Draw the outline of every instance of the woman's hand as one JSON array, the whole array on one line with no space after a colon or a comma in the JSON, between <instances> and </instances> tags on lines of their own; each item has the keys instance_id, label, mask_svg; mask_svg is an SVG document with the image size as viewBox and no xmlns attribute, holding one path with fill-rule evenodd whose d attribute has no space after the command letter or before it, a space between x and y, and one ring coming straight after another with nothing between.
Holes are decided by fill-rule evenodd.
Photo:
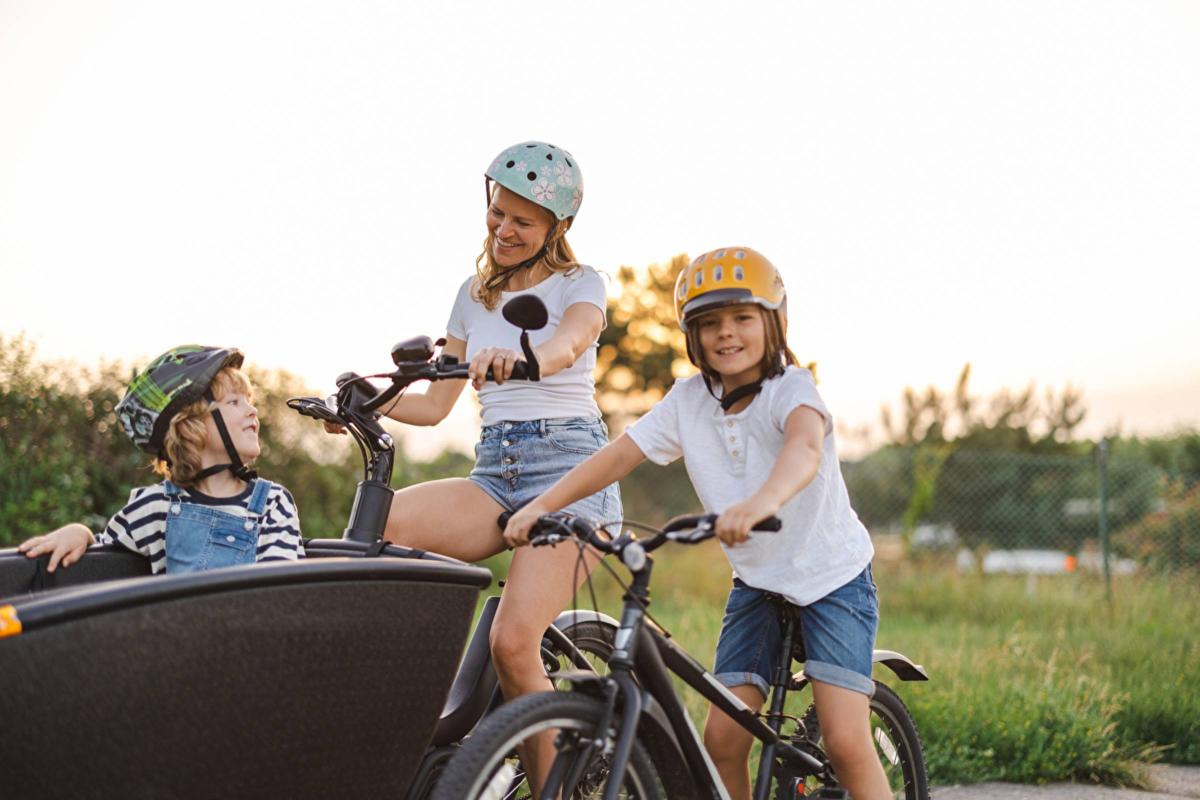
<instances>
[{"instance_id":1,"label":"woman's hand","mask_svg":"<svg viewBox=\"0 0 1200 800\"><path fill-rule=\"evenodd\" d=\"M503 535L505 542L512 548L528 545L531 528L543 514L550 513L548 509L536 503L530 503L523 507L512 515L509 520Z\"/></svg>"},{"instance_id":2,"label":"woman's hand","mask_svg":"<svg viewBox=\"0 0 1200 800\"><path fill-rule=\"evenodd\" d=\"M326 433L346 435L347 432L344 426L327 421L322 421Z\"/></svg>"},{"instance_id":3,"label":"woman's hand","mask_svg":"<svg viewBox=\"0 0 1200 800\"><path fill-rule=\"evenodd\" d=\"M753 525L760 521L777 513L780 505L755 495L729 507L718 517L716 525L716 535L725 545L734 546L748 539Z\"/></svg>"},{"instance_id":4,"label":"woman's hand","mask_svg":"<svg viewBox=\"0 0 1200 800\"><path fill-rule=\"evenodd\" d=\"M48 553L50 554L47 572L53 573L60 562L63 567L67 567L79 560L86 551L87 547L95 540L91 531L79 523L72 523L50 533L32 538L18 546L18 551L30 558L35 558Z\"/></svg>"},{"instance_id":5,"label":"woman's hand","mask_svg":"<svg viewBox=\"0 0 1200 800\"><path fill-rule=\"evenodd\" d=\"M494 383L501 384L511 376L515 362L524 360L523 356L514 350L496 347L485 347L476 353L470 362L468 374L474 388L479 391L487 380L487 370L492 369Z\"/></svg>"}]
</instances>

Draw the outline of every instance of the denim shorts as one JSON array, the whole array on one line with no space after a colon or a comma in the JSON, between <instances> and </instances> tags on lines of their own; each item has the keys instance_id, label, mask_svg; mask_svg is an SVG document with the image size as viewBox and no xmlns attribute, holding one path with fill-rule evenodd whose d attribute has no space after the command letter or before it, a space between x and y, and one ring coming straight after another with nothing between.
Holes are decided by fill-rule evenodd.
<instances>
[{"instance_id":1,"label":"denim shorts","mask_svg":"<svg viewBox=\"0 0 1200 800\"><path fill-rule=\"evenodd\" d=\"M603 447L608 441L606 426L600 418L553 418L528 421L503 422L484 427L475 449L476 462L469 478L508 511L516 510L543 493L572 468ZM576 502L565 509L597 523L615 522L622 518L622 508L618 484L614 483L594 495Z\"/></svg>"},{"instance_id":2,"label":"denim shorts","mask_svg":"<svg viewBox=\"0 0 1200 800\"><path fill-rule=\"evenodd\" d=\"M800 618L807 658L803 671L809 679L837 686L871 696L875 690L872 675L872 659L878 620L876 589L869 564L857 577L808 606L800 607ZM728 599L715 657L714 676L725 686L754 685L768 697L772 671L782 643L782 632L776 605L764 593L735 578Z\"/></svg>"}]
</instances>

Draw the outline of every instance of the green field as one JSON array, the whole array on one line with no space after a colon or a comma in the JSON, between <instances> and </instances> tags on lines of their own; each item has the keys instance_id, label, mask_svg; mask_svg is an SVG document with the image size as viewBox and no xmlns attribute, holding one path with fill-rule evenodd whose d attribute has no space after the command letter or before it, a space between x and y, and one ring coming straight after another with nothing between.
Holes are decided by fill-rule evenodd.
<instances>
[{"instance_id":1,"label":"green field","mask_svg":"<svg viewBox=\"0 0 1200 800\"><path fill-rule=\"evenodd\" d=\"M998 780L1035 783L1064 780L1124 785L1143 784L1141 765L1151 760L1200 764L1200 595L1194 577L1114 578L1112 606L1107 603L1102 579L1078 574L1036 578L960 575L944 564L877 561L874 569L882 604L878 647L901 651L928 669L930 682L899 684L884 666L875 675L897 689L911 709L924 739L932 782L940 784ZM668 546L656 554L651 611L688 651L710 666L729 578L728 564L714 543L696 547ZM619 611L619 591L606 574L596 582L601 608L616 617ZM699 726L703 720L704 705L689 695L689 706ZM807 696L797 698L791 713L803 712Z\"/></svg>"}]
</instances>

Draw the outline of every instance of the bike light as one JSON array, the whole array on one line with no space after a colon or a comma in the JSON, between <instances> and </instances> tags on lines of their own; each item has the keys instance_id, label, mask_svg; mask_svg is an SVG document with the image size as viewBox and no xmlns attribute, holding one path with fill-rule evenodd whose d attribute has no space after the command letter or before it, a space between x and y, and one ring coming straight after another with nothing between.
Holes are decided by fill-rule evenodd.
<instances>
[{"instance_id":1,"label":"bike light","mask_svg":"<svg viewBox=\"0 0 1200 800\"><path fill-rule=\"evenodd\" d=\"M23 628L14 606L7 604L0 607L0 638L3 638L16 635L21 633Z\"/></svg>"}]
</instances>

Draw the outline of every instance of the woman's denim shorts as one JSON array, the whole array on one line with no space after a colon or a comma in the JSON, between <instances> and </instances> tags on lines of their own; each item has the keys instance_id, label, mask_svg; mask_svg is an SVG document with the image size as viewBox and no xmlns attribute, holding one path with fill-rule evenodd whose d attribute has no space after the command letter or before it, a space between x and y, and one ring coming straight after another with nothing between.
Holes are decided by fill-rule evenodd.
<instances>
[{"instance_id":1,"label":"woman's denim shorts","mask_svg":"<svg viewBox=\"0 0 1200 800\"><path fill-rule=\"evenodd\" d=\"M546 491L569 470L603 447L608 441L607 428L600 418L551 418L542 420L504 422L484 427L476 447L476 464L469 478L506 509L512 511L518 509ZM598 493L568 506L566 510L598 523L616 522L622 518L622 508L618 484L614 483Z\"/></svg>"},{"instance_id":2,"label":"woman's denim shorts","mask_svg":"<svg viewBox=\"0 0 1200 800\"><path fill-rule=\"evenodd\" d=\"M810 605L801 607L801 625L807 659L803 669L807 678L872 696L874 689L872 674L873 651L878 621L876 589L869 564L857 577ZM782 632L776 605L764 593L735 578L727 603L715 657L714 675L724 686L754 685L768 697L772 671L782 643Z\"/></svg>"}]
</instances>

